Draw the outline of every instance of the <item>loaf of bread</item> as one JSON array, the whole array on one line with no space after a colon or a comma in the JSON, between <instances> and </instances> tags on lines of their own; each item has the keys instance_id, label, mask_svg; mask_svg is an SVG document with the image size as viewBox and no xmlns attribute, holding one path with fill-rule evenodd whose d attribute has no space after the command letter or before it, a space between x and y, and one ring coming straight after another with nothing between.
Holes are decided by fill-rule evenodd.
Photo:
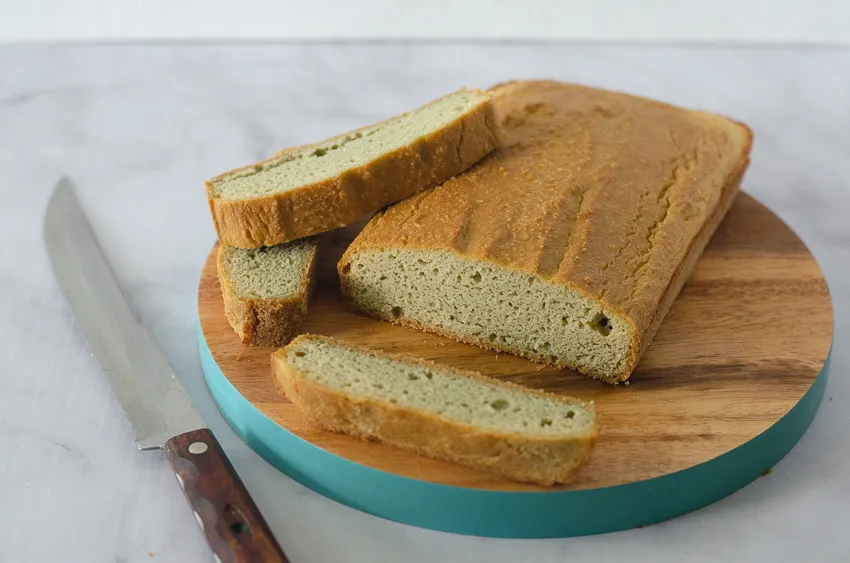
<instances>
[{"instance_id":1,"label":"loaf of bread","mask_svg":"<svg viewBox=\"0 0 850 563\"><path fill-rule=\"evenodd\" d=\"M470 372L460 371L425 361L373 351L322 336L302 335L274 354L272 364L277 389L301 410L310 421L326 429L370 440L376 440L423 455L497 473L511 479L547 485L569 481L575 471L587 458L598 432L594 407L579 400L525 388Z\"/></svg>"},{"instance_id":2,"label":"loaf of bread","mask_svg":"<svg viewBox=\"0 0 850 563\"><path fill-rule=\"evenodd\" d=\"M260 346L282 346L300 333L306 314L316 266L319 241L315 236L276 246L253 249L241 249L221 245L217 257L217 268L227 319L244 344Z\"/></svg>"},{"instance_id":3,"label":"loaf of bread","mask_svg":"<svg viewBox=\"0 0 850 563\"><path fill-rule=\"evenodd\" d=\"M233 247L250 248L275 245L323 232L352 223L364 215L437 185L461 172L492 151L499 142L499 127L489 95L476 90L462 90L430 103L416 110L371 126L315 144L282 151L270 159L223 174L207 182L207 196L220 243Z\"/></svg>"},{"instance_id":4,"label":"loaf of bread","mask_svg":"<svg viewBox=\"0 0 850 563\"><path fill-rule=\"evenodd\" d=\"M466 173L376 214L338 263L343 291L358 309L382 319L587 374L612 383L627 380L734 197L749 160L752 135L746 126L713 114L687 110L643 98L579 86L547 81L508 83L492 90L505 135L504 145Z\"/></svg>"}]
</instances>

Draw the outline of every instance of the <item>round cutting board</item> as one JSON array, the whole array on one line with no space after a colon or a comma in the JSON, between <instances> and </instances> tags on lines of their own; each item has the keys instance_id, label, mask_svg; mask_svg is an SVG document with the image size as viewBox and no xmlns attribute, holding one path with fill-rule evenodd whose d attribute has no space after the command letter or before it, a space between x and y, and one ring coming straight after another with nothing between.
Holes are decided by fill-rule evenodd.
<instances>
[{"instance_id":1,"label":"round cutting board","mask_svg":"<svg viewBox=\"0 0 850 563\"><path fill-rule=\"evenodd\" d=\"M611 386L576 374L368 318L350 310L341 298L334 264L363 224L338 231L321 261L318 281L304 331L336 337L391 352L403 352L525 385L595 401L602 428L592 457L572 484L548 488L514 482L490 474L318 429L307 423L296 407L277 394L270 375L270 348L244 347L225 319L216 271L214 247L206 262L199 285L199 346L203 370L213 397L228 422L249 446L286 474L323 495L375 515L418 526L459 533L508 537L560 537L607 532L653 523L702 507L736 490L770 470L802 436L816 412L824 392L833 325L830 296L817 263L800 239L777 217L751 197L741 193L714 236L627 385Z\"/></svg>"}]
</instances>

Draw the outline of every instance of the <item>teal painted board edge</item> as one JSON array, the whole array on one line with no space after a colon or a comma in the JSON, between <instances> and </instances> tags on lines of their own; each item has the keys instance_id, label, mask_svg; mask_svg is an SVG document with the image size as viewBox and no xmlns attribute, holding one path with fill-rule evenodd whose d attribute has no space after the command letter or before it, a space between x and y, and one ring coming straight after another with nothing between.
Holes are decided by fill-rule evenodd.
<instances>
[{"instance_id":1,"label":"teal painted board edge","mask_svg":"<svg viewBox=\"0 0 850 563\"><path fill-rule=\"evenodd\" d=\"M236 390L223 374L212 357L199 326L198 331L201 366L214 401L230 426L257 453L285 474L316 492L343 504L380 517L419 527L467 535L518 538L570 537L612 532L663 521L698 509L733 493L757 478L783 458L801 438L812 421L824 395L831 350L820 373L806 394L788 413L756 438L708 462L665 476L624 485L590 490L546 492L508 492L471 489L436 484L390 474L336 456L294 435L265 416Z\"/></svg>"}]
</instances>

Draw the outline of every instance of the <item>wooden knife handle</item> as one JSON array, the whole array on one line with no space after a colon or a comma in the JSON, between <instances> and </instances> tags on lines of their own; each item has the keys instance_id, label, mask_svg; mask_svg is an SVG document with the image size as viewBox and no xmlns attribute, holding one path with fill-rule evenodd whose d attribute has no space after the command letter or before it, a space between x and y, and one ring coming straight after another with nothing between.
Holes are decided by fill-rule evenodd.
<instances>
[{"instance_id":1,"label":"wooden knife handle","mask_svg":"<svg viewBox=\"0 0 850 563\"><path fill-rule=\"evenodd\" d=\"M222 563L289 563L266 523L215 437L207 428L180 434L166 442L164 449L199 524L206 536L213 551Z\"/></svg>"}]
</instances>

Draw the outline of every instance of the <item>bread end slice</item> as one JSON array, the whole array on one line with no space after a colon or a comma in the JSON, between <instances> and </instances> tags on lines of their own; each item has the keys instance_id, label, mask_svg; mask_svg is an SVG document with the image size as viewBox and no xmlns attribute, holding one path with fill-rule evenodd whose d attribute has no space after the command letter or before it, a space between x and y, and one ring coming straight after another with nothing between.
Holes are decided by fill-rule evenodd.
<instances>
[{"instance_id":1,"label":"bread end slice","mask_svg":"<svg viewBox=\"0 0 850 563\"><path fill-rule=\"evenodd\" d=\"M217 267L226 317L244 345L278 347L287 343L300 333L306 316L309 297L314 283L319 243L319 239L311 238L277 246L257 249L240 249L221 245L217 257Z\"/></svg>"},{"instance_id":2,"label":"bread end slice","mask_svg":"<svg viewBox=\"0 0 850 563\"><path fill-rule=\"evenodd\" d=\"M599 430L594 406L572 398L552 394L485 377L478 373L457 370L420 359L374 351L322 336L302 335L272 355L272 366L275 383L280 393L296 405L310 421L328 430L347 434L365 440L375 440L425 456L457 463L472 468L496 473L510 479L548 486L571 481L576 471L588 458Z\"/></svg>"},{"instance_id":3,"label":"bread end slice","mask_svg":"<svg viewBox=\"0 0 850 563\"><path fill-rule=\"evenodd\" d=\"M492 151L502 141L501 129L489 94L476 90L462 90L434 101L418 109L367 127L315 144L284 150L267 160L225 173L206 182L207 197L217 234L222 244L242 248L255 248L275 245L327 231L350 224L366 214L440 184L471 166Z\"/></svg>"}]
</instances>

